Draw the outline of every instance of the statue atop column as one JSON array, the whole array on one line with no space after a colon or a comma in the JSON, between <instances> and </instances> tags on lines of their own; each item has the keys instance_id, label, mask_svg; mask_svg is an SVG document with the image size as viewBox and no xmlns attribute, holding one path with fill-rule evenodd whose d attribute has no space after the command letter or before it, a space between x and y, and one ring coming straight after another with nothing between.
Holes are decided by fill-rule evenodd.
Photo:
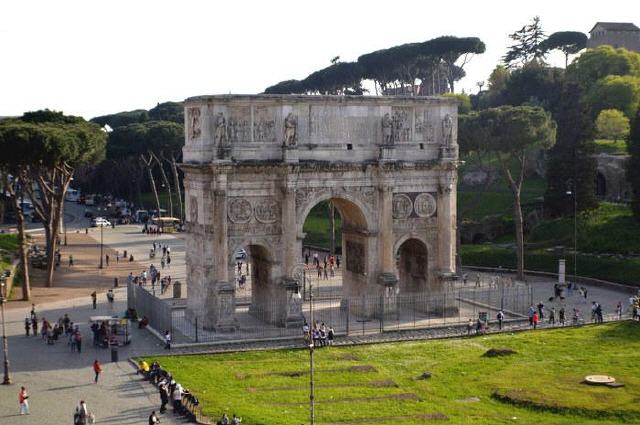
<instances>
[{"instance_id":1,"label":"statue atop column","mask_svg":"<svg viewBox=\"0 0 640 425\"><path fill-rule=\"evenodd\" d=\"M226 140L226 120L223 113L219 112L216 118L215 122L215 126L214 141L217 143L222 144L222 142Z\"/></svg>"},{"instance_id":2,"label":"statue atop column","mask_svg":"<svg viewBox=\"0 0 640 425\"><path fill-rule=\"evenodd\" d=\"M383 143L385 145L393 145L393 121L389 113L385 113L382 119L382 123Z\"/></svg>"},{"instance_id":3,"label":"statue atop column","mask_svg":"<svg viewBox=\"0 0 640 425\"><path fill-rule=\"evenodd\" d=\"M452 141L453 124L450 114L446 114L442 122L443 141L442 144L447 147L451 147Z\"/></svg>"},{"instance_id":4,"label":"statue atop column","mask_svg":"<svg viewBox=\"0 0 640 425\"><path fill-rule=\"evenodd\" d=\"M294 114L290 112L285 119L284 124L284 137L283 146L295 146L297 137L297 118Z\"/></svg>"}]
</instances>

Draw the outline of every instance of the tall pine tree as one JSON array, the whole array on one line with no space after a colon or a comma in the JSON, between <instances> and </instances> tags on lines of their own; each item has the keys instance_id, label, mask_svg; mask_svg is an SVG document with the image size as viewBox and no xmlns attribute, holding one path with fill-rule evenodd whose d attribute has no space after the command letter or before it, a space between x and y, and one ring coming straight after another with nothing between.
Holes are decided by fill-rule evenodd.
<instances>
[{"instance_id":1,"label":"tall pine tree","mask_svg":"<svg viewBox=\"0 0 640 425\"><path fill-rule=\"evenodd\" d=\"M632 198L631 207L634 215L637 220L640 221L640 112L639 110L633 123L631 131L627 142L628 150L630 157L627 163L627 178L631 185L632 191Z\"/></svg>"},{"instance_id":2,"label":"tall pine tree","mask_svg":"<svg viewBox=\"0 0 640 425\"><path fill-rule=\"evenodd\" d=\"M573 194L577 194L577 211L596 208L598 204L595 187L597 168L597 163L594 157L594 130L588 105L582 100L582 91L579 85L568 83L563 89L552 108L554 121L558 124L556 143L549 153L549 157L547 173L547 188L544 199L546 216L554 217L573 215L574 207L574 201ZM571 195L566 193L571 190Z\"/></svg>"}]
</instances>

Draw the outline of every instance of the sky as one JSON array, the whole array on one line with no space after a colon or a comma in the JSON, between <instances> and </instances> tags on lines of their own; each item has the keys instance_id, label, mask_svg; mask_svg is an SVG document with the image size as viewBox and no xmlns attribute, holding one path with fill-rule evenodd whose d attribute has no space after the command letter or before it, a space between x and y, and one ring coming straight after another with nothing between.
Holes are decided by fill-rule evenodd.
<instances>
[{"instance_id":1,"label":"sky","mask_svg":"<svg viewBox=\"0 0 640 425\"><path fill-rule=\"evenodd\" d=\"M534 16L540 16L543 29L548 33L567 30L588 32L597 21L634 22L640 26L640 1L623 0L593 1L540 0L534 1L443 1L375 0L259 1L235 0L225 1L99 0L7 0L0 2L0 116L20 115L26 111L48 108L87 118L133 109L150 109L159 102L178 101L196 95L260 93L268 86L287 79L302 79L312 72L330 65L330 59L339 55L342 61L352 61L362 54L404 43L423 41L443 35L479 37L487 46L486 53L474 57L466 67L467 76L457 84L456 91L477 92L477 82L485 81L510 44L508 35L531 21ZM564 66L563 55L557 54L549 58L552 64Z\"/></svg>"}]
</instances>

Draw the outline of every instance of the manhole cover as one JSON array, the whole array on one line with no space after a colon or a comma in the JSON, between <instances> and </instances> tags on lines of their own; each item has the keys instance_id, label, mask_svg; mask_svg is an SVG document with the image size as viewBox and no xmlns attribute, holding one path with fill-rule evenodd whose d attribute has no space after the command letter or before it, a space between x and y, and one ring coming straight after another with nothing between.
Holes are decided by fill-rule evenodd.
<instances>
[{"instance_id":1,"label":"manhole cover","mask_svg":"<svg viewBox=\"0 0 640 425\"><path fill-rule=\"evenodd\" d=\"M585 377L585 382L592 385L606 385L615 383L615 378L607 375L590 375Z\"/></svg>"}]
</instances>

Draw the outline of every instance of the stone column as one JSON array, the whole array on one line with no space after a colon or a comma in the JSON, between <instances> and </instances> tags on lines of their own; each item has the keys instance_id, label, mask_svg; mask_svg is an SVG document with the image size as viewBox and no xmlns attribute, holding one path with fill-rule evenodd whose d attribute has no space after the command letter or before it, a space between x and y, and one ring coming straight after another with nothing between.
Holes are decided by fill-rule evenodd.
<instances>
[{"instance_id":1,"label":"stone column","mask_svg":"<svg viewBox=\"0 0 640 425\"><path fill-rule=\"evenodd\" d=\"M206 305L208 312L204 327L224 332L236 330L238 326L235 317L235 282L230 280L228 264L229 259L228 240L226 174L221 173L216 176L213 194L213 235L212 240L213 256L209 260L213 265L212 277L213 281L208 287Z\"/></svg>"},{"instance_id":2,"label":"stone column","mask_svg":"<svg viewBox=\"0 0 640 425\"><path fill-rule=\"evenodd\" d=\"M456 221L456 186L455 175L447 171L441 178L439 183L437 203L438 244L438 268L441 274L450 274L455 273Z\"/></svg>"},{"instance_id":3,"label":"stone column","mask_svg":"<svg viewBox=\"0 0 640 425\"><path fill-rule=\"evenodd\" d=\"M298 252L297 235L296 209L295 200L295 190L289 183L285 182L285 185L282 189L283 194L282 211L282 241L283 251L282 263L284 267L283 272L284 277L290 277L293 272L296 265L299 261L300 253Z\"/></svg>"},{"instance_id":4,"label":"stone column","mask_svg":"<svg viewBox=\"0 0 640 425\"><path fill-rule=\"evenodd\" d=\"M394 255L393 248L394 243L393 238L393 206L392 202L393 196L393 188L389 186L384 186L380 188L381 195L380 197L381 201L380 206L379 237L381 241L380 248L380 265L381 263L383 273L395 273Z\"/></svg>"}]
</instances>

